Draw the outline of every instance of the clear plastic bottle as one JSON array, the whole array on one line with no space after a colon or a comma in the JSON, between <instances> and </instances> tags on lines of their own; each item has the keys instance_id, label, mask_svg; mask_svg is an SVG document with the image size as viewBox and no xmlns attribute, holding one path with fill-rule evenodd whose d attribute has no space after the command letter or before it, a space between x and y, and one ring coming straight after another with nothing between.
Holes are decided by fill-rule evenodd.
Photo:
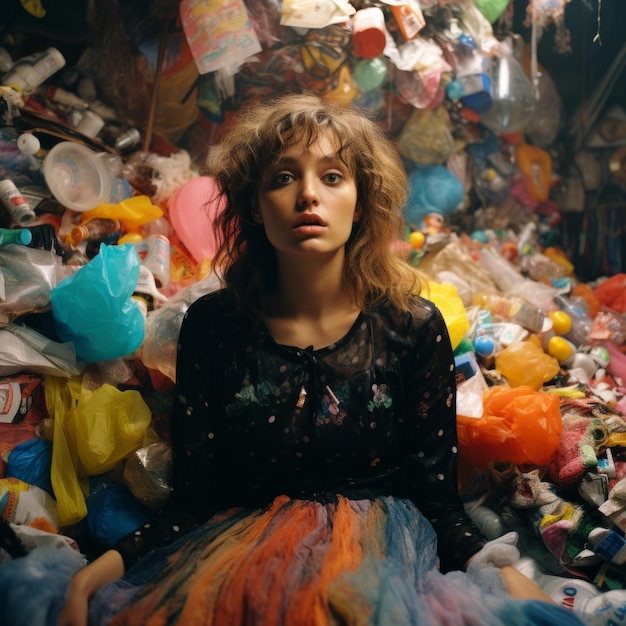
<instances>
[{"instance_id":1,"label":"clear plastic bottle","mask_svg":"<svg viewBox=\"0 0 626 626\"><path fill-rule=\"evenodd\" d=\"M474 296L473 304L491 312L494 321L511 321L516 323L534 333L540 333L544 327L545 313L540 309L533 306L521 298L513 296L507 296L502 294L485 292L479 292Z\"/></svg>"},{"instance_id":2,"label":"clear plastic bottle","mask_svg":"<svg viewBox=\"0 0 626 626\"><path fill-rule=\"evenodd\" d=\"M581 617L582 621L588 626L616 626L626 624L626 589L603 591L595 585L584 580L551 575L542 572L533 559L524 557L515 564L515 568L532 580L559 605L572 611Z\"/></svg>"},{"instance_id":3,"label":"clear plastic bottle","mask_svg":"<svg viewBox=\"0 0 626 626\"><path fill-rule=\"evenodd\" d=\"M121 223L117 220L101 218L96 218L86 221L82 221L72 228L70 233L69 240L73 246L83 241L110 241L119 236L121 229Z\"/></svg>"},{"instance_id":4,"label":"clear plastic bottle","mask_svg":"<svg viewBox=\"0 0 626 626\"><path fill-rule=\"evenodd\" d=\"M577 347L585 346L594 321L589 317L587 303L581 298L570 298L560 295L556 295L553 300L560 310L564 312L570 317L572 326L569 332L564 335L565 338Z\"/></svg>"}]
</instances>

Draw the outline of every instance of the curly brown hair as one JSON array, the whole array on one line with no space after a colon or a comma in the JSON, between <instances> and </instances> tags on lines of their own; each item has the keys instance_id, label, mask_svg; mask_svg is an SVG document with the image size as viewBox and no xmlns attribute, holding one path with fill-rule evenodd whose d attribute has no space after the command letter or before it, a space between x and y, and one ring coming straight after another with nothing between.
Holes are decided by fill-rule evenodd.
<instances>
[{"instance_id":1,"label":"curly brown hair","mask_svg":"<svg viewBox=\"0 0 626 626\"><path fill-rule=\"evenodd\" d=\"M346 286L352 290L359 307L366 308L385 299L404 310L411 296L420 292L421 285L420 274L393 250L393 243L404 236L403 208L406 201L407 187L406 173L396 148L377 124L353 107L326 100L314 94L290 94L240 110L233 127L211 154L207 172L217 183L222 208L216 220L218 248L212 264L223 276L225 283L247 307L259 313L263 310L264 296L272 291L277 279L275 253L262 228L253 218L264 170L280 158L286 147L300 142L310 146L321 133L330 133L340 144L339 155L355 179L361 216L346 245L344 276Z\"/></svg>"}]
</instances>

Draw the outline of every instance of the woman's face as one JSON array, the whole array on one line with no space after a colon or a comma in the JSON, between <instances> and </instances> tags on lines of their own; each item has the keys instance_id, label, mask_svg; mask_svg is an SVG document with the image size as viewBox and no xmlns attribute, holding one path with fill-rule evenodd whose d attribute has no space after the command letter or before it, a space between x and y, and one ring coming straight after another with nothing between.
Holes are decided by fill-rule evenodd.
<instances>
[{"instance_id":1,"label":"woman's face","mask_svg":"<svg viewBox=\"0 0 626 626\"><path fill-rule=\"evenodd\" d=\"M259 192L257 221L263 225L268 239L279 255L332 254L342 251L351 234L353 225L359 218L356 184L354 178L337 154L338 144L330 133L319 135L317 140L307 147L299 143L287 147L279 161L265 170Z\"/></svg>"}]
</instances>

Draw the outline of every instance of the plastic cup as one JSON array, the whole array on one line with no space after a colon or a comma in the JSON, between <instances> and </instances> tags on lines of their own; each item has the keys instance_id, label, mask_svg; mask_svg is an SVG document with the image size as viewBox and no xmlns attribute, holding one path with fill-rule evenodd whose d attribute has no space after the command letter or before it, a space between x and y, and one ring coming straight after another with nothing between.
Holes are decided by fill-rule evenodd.
<instances>
[{"instance_id":1,"label":"plastic cup","mask_svg":"<svg viewBox=\"0 0 626 626\"><path fill-rule=\"evenodd\" d=\"M52 148L46 156L43 163L43 172L46 183L51 192L60 203L67 208L80 212L92 209L104 202L110 202L112 183L115 176L107 165L106 153L98 153L81 144L70 142L60 142Z\"/></svg>"}]
</instances>

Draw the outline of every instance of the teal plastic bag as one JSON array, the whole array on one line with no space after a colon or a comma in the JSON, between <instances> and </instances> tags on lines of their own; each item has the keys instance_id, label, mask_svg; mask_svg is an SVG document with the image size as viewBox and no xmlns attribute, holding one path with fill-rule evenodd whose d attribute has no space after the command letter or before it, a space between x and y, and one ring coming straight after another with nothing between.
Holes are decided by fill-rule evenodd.
<instances>
[{"instance_id":1,"label":"teal plastic bag","mask_svg":"<svg viewBox=\"0 0 626 626\"><path fill-rule=\"evenodd\" d=\"M93 362L113 359L131 354L141 345L144 337L144 317L137 303L131 299L139 278L140 260L133 244L107 245L102 243L98 254L90 262L62 281L51 292L51 307L57 333L62 340L73 343L78 357L87 362Z\"/></svg>"}]
</instances>

